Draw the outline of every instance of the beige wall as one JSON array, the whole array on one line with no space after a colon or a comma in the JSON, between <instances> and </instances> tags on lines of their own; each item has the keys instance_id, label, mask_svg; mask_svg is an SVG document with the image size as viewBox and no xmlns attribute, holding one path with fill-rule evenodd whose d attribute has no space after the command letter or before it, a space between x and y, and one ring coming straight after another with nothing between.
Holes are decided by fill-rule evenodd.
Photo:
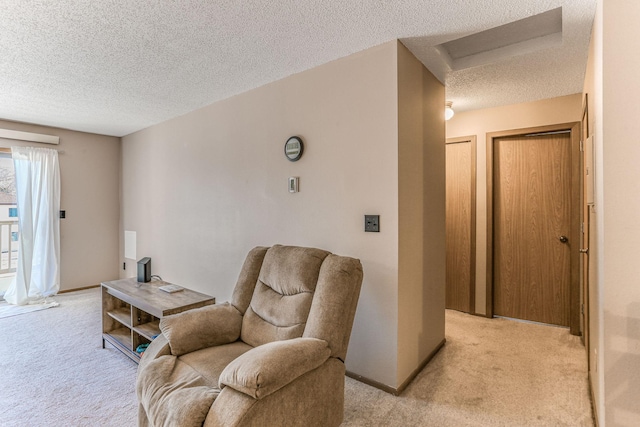
<instances>
[{"instance_id":1,"label":"beige wall","mask_svg":"<svg viewBox=\"0 0 640 427\"><path fill-rule=\"evenodd\" d=\"M347 359L347 370L395 388L400 380L397 372L398 326L398 125L397 42L393 41L242 94L123 138L123 172L122 217L123 229L137 232L137 257L151 256L154 273L167 280L213 295L220 301L229 299L243 260L249 249L257 245L289 244L320 247L336 253L360 258L364 268L364 281ZM290 135L301 135L305 142L305 152L300 161L293 163L286 160L283 153L284 142ZM364 214L380 214L381 233L363 232ZM300 193L287 193L288 176L300 176ZM136 271L128 270L122 275L134 275Z\"/></svg>"},{"instance_id":2,"label":"beige wall","mask_svg":"<svg viewBox=\"0 0 640 427\"><path fill-rule=\"evenodd\" d=\"M402 44L398 42L398 94L399 228L398 332L398 387L423 362L444 339L445 243L444 226L445 218L444 131L443 106L445 102L443 86Z\"/></svg>"},{"instance_id":3,"label":"beige wall","mask_svg":"<svg viewBox=\"0 0 640 427\"><path fill-rule=\"evenodd\" d=\"M0 147L10 147L15 145L54 148L65 152L59 156L61 187L61 209L66 210L66 218L60 221L61 253L61 290L66 290L95 285L101 282L118 278L119 212L119 183L120 139L118 138L48 127L4 121L0 121L0 128L59 136L61 142L57 146L4 139L0 139Z\"/></svg>"},{"instance_id":4,"label":"beige wall","mask_svg":"<svg viewBox=\"0 0 640 427\"><path fill-rule=\"evenodd\" d=\"M220 301L229 299L247 250L257 245L289 244L320 247L339 254L360 258L364 268L364 281L346 363L349 371L396 389L433 348L434 341L443 339L444 305L444 236L441 232L444 221L444 159L441 147L445 134L439 107L444 103L443 88L402 45L394 41L261 87L123 138L122 187L122 230L137 232L137 257L151 256L154 275L212 295ZM297 163L286 161L282 145L290 135L300 135L306 143L303 157ZM364 233L364 214L380 214L380 233ZM398 72L407 68L399 63L398 54L417 72L409 82L398 84ZM398 124L417 119L406 147L398 142L405 127ZM300 176L300 192L294 195L287 192L287 177ZM433 240L427 247L432 260L424 264L422 233L432 234ZM423 164L430 164L432 183L423 184ZM399 90L408 93L416 90L416 98L399 101ZM412 233L401 227L400 219L420 228ZM422 116L437 110L436 119L427 120ZM425 217L439 222L423 228ZM134 268L122 273L123 277L135 275ZM419 110L406 109L407 104L416 104ZM431 206L424 197L434 197ZM407 261L399 262L399 252Z\"/></svg>"},{"instance_id":5,"label":"beige wall","mask_svg":"<svg viewBox=\"0 0 640 427\"><path fill-rule=\"evenodd\" d=\"M595 204L591 211L590 272L590 379L599 426L640 426L640 409L637 402L640 391L640 289L638 285L640 266L637 260L637 243L640 239L640 225L638 221L640 185L640 146L636 137L640 132L640 106L630 101L640 96L640 88L635 84L640 68L640 57L628 54L640 48L640 32L635 24L640 18L640 4L635 2L607 1L598 3L592 34L584 91L588 98L590 132L594 139L595 187Z\"/></svg>"},{"instance_id":6,"label":"beige wall","mask_svg":"<svg viewBox=\"0 0 640 427\"><path fill-rule=\"evenodd\" d=\"M603 358L604 354L601 350L602 335L602 300L599 274L602 270L601 263L602 258L601 253L603 247L602 218L598 206L602 206L603 201L602 192L602 180L598 179L594 188L595 204L590 209L590 240L588 244L589 250L589 348L589 375L596 412L600 425L604 425L604 397L602 375ZM589 129L589 135L593 137L594 151L594 161L597 165L596 172L597 178L601 178L602 168L602 125L603 121L602 112L602 4L599 3L594 21L584 85L584 92L588 107Z\"/></svg>"},{"instance_id":7,"label":"beige wall","mask_svg":"<svg viewBox=\"0 0 640 427\"><path fill-rule=\"evenodd\" d=\"M596 209L599 218L598 225L599 268L598 275L602 309L600 345L603 353L599 373L604 384L604 414L599 414L608 426L640 426L640 263L638 259L638 243L640 239L640 143L638 139L640 132L640 86L637 79L640 71L640 30L637 24L640 20L640 2L608 0L602 3L602 32L595 37L602 37L602 97L594 96L596 103L603 113L595 115L596 136L601 138L601 158L596 164L596 179L601 190L596 196Z\"/></svg>"},{"instance_id":8,"label":"beige wall","mask_svg":"<svg viewBox=\"0 0 640 427\"><path fill-rule=\"evenodd\" d=\"M476 240L476 314L486 314L486 282L487 204L486 167L487 153L486 134L492 132L580 121L582 108L581 93L567 96L526 103L472 111L457 114L446 124L446 137L450 138L477 135Z\"/></svg>"}]
</instances>

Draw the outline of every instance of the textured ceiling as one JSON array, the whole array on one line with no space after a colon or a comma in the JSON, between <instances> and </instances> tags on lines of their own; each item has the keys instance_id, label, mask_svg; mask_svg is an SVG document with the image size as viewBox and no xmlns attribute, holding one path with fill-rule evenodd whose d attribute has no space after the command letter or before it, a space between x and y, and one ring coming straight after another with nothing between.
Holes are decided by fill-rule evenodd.
<instances>
[{"instance_id":1,"label":"textured ceiling","mask_svg":"<svg viewBox=\"0 0 640 427\"><path fill-rule=\"evenodd\" d=\"M346 0L222 0L218 1L194 0L0 0L0 118L117 136L125 135L259 86L394 39L400 39L447 87L447 97L459 111L516 103L581 92L596 0L400 0L378 1ZM487 55L481 65L453 70L438 45L551 10L562 6L562 43L533 45L525 44L503 47L502 55Z\"/></svg>"}]
</instances>

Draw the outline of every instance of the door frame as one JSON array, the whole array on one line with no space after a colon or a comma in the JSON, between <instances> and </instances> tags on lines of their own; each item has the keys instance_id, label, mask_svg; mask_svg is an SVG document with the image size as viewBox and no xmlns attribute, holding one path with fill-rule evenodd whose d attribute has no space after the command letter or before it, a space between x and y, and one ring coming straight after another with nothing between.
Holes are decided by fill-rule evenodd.
<instances>
[{"instance_id":1,"label":"door frame","mask_svg":"<svg viewBox=\"0 0 640 427\"><path fill-rule=\"evenodd\" d=\"M587 366L590 366L590 334L589 275L589 266L590 260L588 251L590 244L590 206L587 201L585 175L585 167L591 167L591 173L593 173L593 165L587 165L587 149L586 145L587 141L590 136L589 121L589 113L588 94L584 94L583 108L581 122L581 147L582 151L581 180L582 191L581 192L581 258L582 262L580 275L581 299L582 342L585 346L587 350Z\"/></svg>"},{"instance_id":2,"label":"door frame","mask_svg":"<svg viewBox=\"0 0 640 427\"><path fill-rule=\"evenodd\" d=\"M581 230L580 226L581 216L581 200L582 189L580 139L580 122L566 123L487 133L486 137L487 145L487 199L486 203L487 207L486 287L486 317L494 317L493 266L493 226L494 222L493 211L494 188L493 183L494 159L494 140L499 138L562 131L570 131L571 157L571 208L570 221L571 225L570 236L570 310L569 321L570 333L574 335L580 335L580 256Z\"/></svg>"},{"instance_id":3,"label":"door frame","mask_svg":"<svg viewBox=\"0 0 640 427\"><path fill-rule=\"evenodd\" d=\"M472 314L476 314L476 208L477 171L476 167L477 161L477 138L475 134L470 136L446 138L445 145L460 143L469 143L471 155L470 164L470 194L470 222L470 252L469 256L470 264L470 270L469 309L468 313Z\"/></svg>"}]
</instances>

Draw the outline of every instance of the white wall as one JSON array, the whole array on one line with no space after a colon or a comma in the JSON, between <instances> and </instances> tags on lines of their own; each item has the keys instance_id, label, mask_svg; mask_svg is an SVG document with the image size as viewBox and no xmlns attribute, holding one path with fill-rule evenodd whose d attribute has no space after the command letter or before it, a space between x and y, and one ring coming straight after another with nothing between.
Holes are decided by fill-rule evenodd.
<instances>
[{"instance_id":1,"label":"white wall","mask_svg":"<svg viewBox=\"0 0 640 427\"><path fill-rule=\"evenodd\" d=\"M601 330L600 343L602 356L598 374L604 383L604 404L600 408L600 416L607 426L640 426L640 265L637 248L640 241L640 143L637 138L640 133L640 86L637 79L640 74L640 30L637 25L640 20L640 2L616 0L602 1L602 33L594 32L596 37L602 37L602 98L594 100L602 109L602 114L596 114L596 135L601 138L601 157L596 166L597 193L596 206L598 218L598 244L600 248L598 283L601 293Z\"/></svg>"},{"instance_id":2,"label":"white wall","mask_svg":"<svg viewBox=\"0 0 640 427\"><path fill-rule=\"evenodd\" d=\"M40 146L64 151L59 157L61 188L61 209L66 211L66 218L60 221L61 253L61 291L96 285L103 281L118 279L119 180L120 144L119 138L54 128L0 120L0 128L59 136L60 144L56 146L4 139L0 139L0 147L23 146Z\"/></svg>"},{"instance_id":3,"label":"white wall","mask_svg":"<svg viewBox=\"0 0 640 427\"><path fill-rule=\"evenodd\" d=\"M637 219L640 208L640 147L637 136L640 132L640 106L634 100L640 96L640 87L636 84L640 66L640 57L634 54L640 47L640 32L636 24L640 18L640 3L609 0L598 2L592 34L584 91L588 98L590 126L590 132L594 137L595 189L595 205L591 212L593 238L589 244L590 258L590 328L591 348L590 379L599 426L640 426L640 407L637 402L640 395L640 265L637 259L637 243L640 239L640 224Z\"/></svg>"}]
</instances>

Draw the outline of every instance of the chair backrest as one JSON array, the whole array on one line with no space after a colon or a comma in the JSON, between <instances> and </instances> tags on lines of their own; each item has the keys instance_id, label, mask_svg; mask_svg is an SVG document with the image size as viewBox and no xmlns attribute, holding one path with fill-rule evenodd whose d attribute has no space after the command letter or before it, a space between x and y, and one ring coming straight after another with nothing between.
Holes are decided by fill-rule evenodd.
<instances>
[{"instance_id":1,"label":"chair backrest","mask_svg":"<svg viewBox=\"0 0 640 427\"><path fill-rule=\"evenodd\" d=\"M326 340L332 350L332 355L344 360L350 335L363 276L360 260L334 255L319 249L276 245L270 248L254 248L247 256L232 298L232 304L244 315L240 339L248 344L255 346L274 341L302 337L313 337Z\"/></svg>"},{"instance_id":2,"label":"chair backrest","mask_svg":"<svg viewBox=\"0 0 640 427\"><path fill-rule=\"evenodd\" d=\"M306 327L303 336L322 339L328 342L331 350L331 356L345 360L363 278L363 269L358 259L330 254L325 258L320 273Z\"/></svg>"}]
</instances>

